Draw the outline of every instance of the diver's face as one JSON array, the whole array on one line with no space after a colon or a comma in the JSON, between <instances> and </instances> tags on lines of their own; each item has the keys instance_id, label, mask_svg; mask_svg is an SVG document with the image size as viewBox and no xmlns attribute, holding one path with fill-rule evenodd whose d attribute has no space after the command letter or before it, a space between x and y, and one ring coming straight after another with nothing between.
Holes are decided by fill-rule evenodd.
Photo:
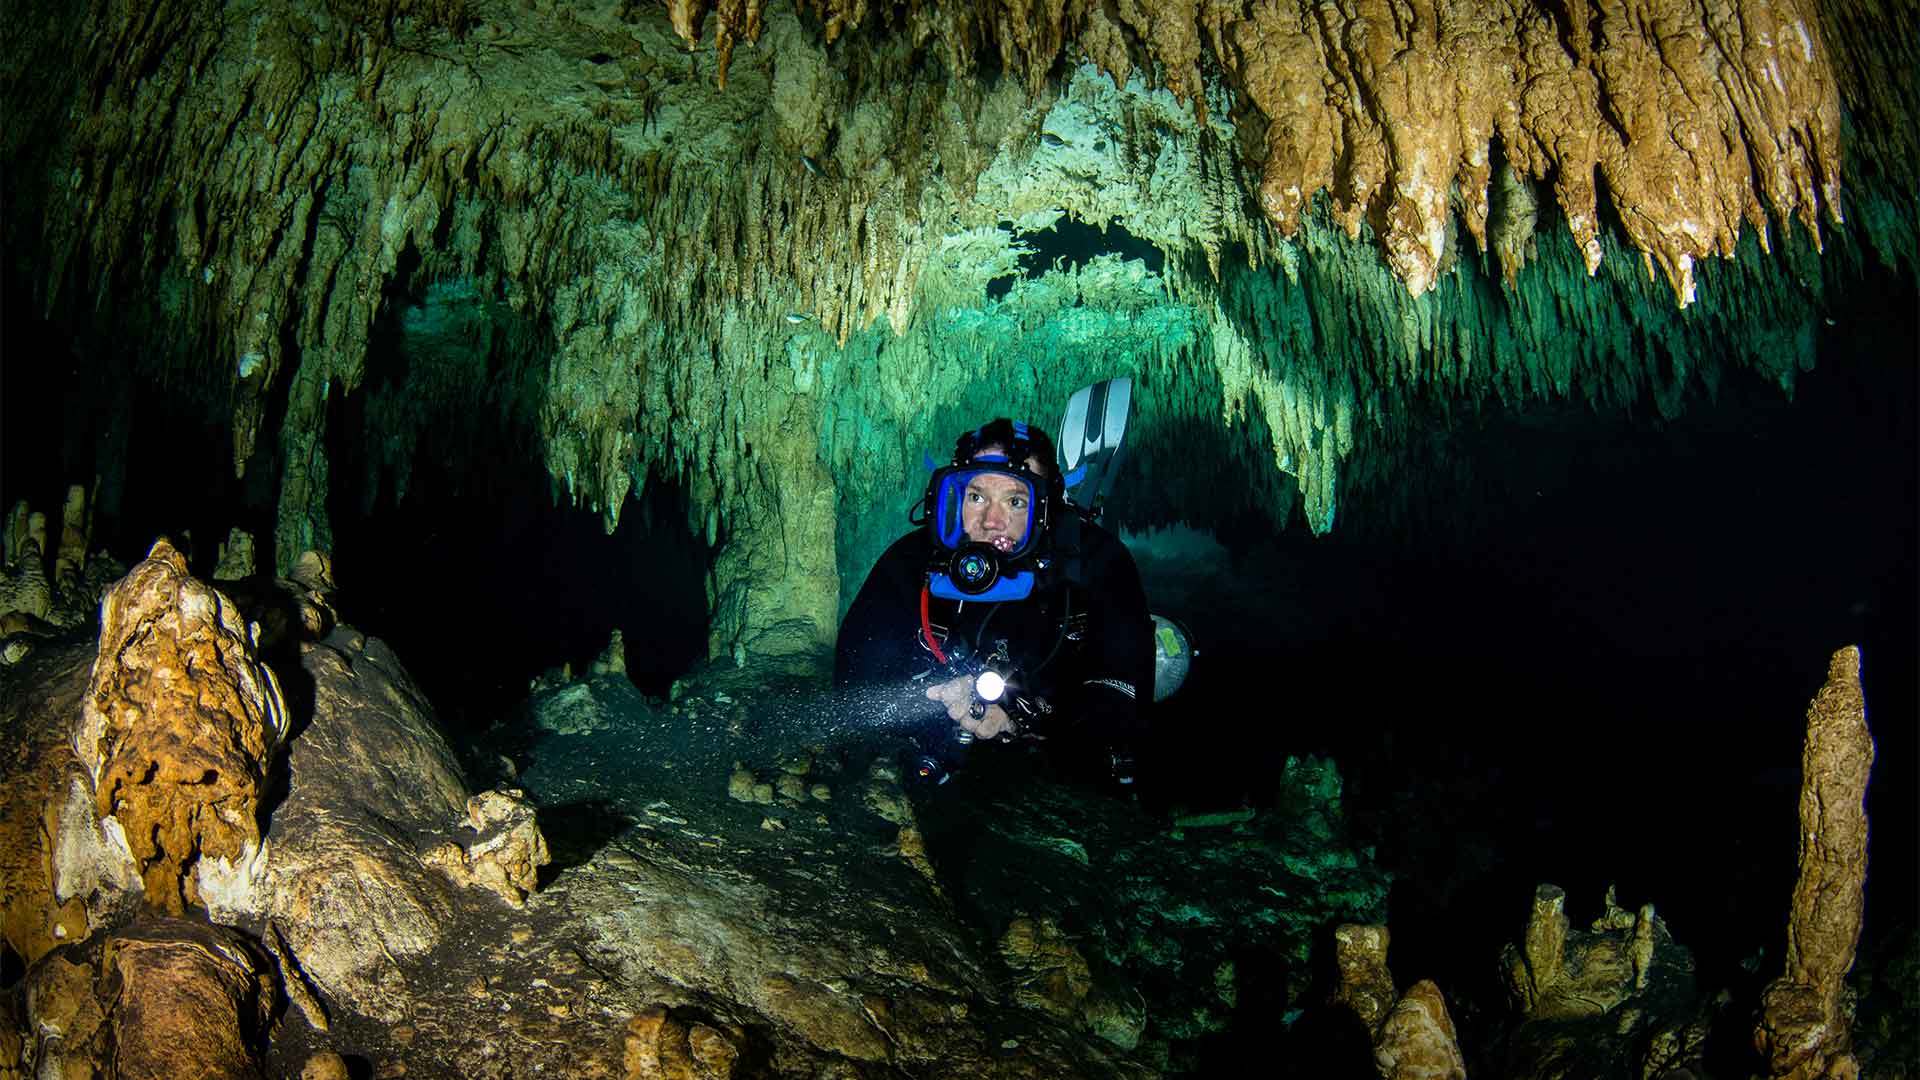
<instances>
[{"instance_id":1,"label":"diver's face","mask_svg":"<svg viewBox=\"0 0 1920 1080\"><path fill-rule=\"evenodd\" d=\"M984 473L971 478L965 492L962 510L962 526L969 540L990 544L1003 553L1013 550L1025 537L1029 525L1031 493L1026 485L1008 475Z\"/></svg>"}]
</instances>

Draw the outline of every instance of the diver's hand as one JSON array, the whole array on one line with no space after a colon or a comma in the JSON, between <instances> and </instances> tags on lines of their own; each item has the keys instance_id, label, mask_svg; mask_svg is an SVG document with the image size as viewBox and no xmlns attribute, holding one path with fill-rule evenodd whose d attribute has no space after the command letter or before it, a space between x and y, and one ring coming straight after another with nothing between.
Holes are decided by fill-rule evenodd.
<instances>
[{"instance_id":1,"label":"diver's hand","mask_svg":"<svg viewBox=\"0 0 1920 1080\"><path fill-rule=\"evenodd\" d=\"M980 739L990 739L998 737L1012 738L1016 733L1014 721L1008 713L998 704L988 705L982 716L976 719L969 712L959 720L960 725Z\"/></svg>"},{"instance_id":2,"label":"diver's hand","mask_svg":"<svg viewBox=\"0 0 1920 1080\"><path fill-rule=\"evenodd\" d=\"M998 704L989 705L981 717L975 718L971 713L974 697L974 680L965 675L927 687L925 695L928 699L941 702L946 707L949 717L978 738L986 739L1015 734L1015 725L1010 715Z\"/></svg>"}]
</instances>

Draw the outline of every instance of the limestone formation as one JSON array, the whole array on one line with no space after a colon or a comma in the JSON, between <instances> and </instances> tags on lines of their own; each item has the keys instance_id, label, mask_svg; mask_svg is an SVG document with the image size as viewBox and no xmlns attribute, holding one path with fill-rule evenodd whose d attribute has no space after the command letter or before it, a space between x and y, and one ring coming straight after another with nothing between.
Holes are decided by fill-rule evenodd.
<instances>
[{"instance_id":1,"label":"limestone formation","mask_svg":"<svg viewBox=\"0 0 1920 1080\"><path fill-rule=\"evenodd\" d=\"M100 645L73 748L91 778L96 811L126 838L144 881L147 902L172 915L202 904L200 879L240 872L262 855L261 810L273 757L289 726L287 707L274 674L254 658L252 635L229 600L188 574L184 558L164 538L109 594L103 606Z\"/></svg>"},{"instance_id":2,"label":"limestone formation","mask_svg":"<svg viewBox=\"0 0 1920 1080\"><path fill-rule=\"evenodd\" d=\"M27 1013L34 1033L26 1054L39 1076L114 1076L137 1080L165 1080L185 1076L240 1079L261 1076L260 1054L273 1001L273 983L244 939L230 930L172 918L147 918L82 946L65 946L38 963L27 981Z\"/></svg>"},{"instance_id":3,"label":"limestone formation","mask_svg":"<svg viewBox=\"0 0 1920 1080\"><path fill-rule=\"evenodd\" d=\"M1397 996L1392 977L1386 962L1390 937L1387 927L1348 924L1338 927L1334 934L1335 962L1339 979L1335 1000L1351 1009L1370 1032L1377 1032L1381 1023L1393 1007Z\"/></svg>"},{"instance_id":4,"label":"limestone formation","mask_svg":"<svg viewBox=\"0 0 1920 1080\"><path fill-rule=\"evenodd\" d=\"M628 1022L624 1063L629 1080L731 1080L740 1054L738 1034L732 1036L698 1021L685 1022L674 1019L665 1007L653 1006Z\"/></svg>"},{"instance_id":5,"label":"limestone formation","mask_svg":"<svg viewBox=\"0 0 1920 1080\"><path fill-rule=\"evenodd\" d=\"M0 896L4 896L5 943L29 964L59 944L84 940L96 927L119 921L141 901L142 881L118 822L102 823L96 813L90 777L73 752L72 720L79 715L94 651L90 645L47 648L5 674L5 692L0 694L0 736L16 751L7 761L0 787Z\"/></svg>"},{"instance_id":6,"label":"limestone formation","mask_svg":"<svg viewBox=\"0 0 1920 1080\"><path fill-rule=\"evenodd\" d=\"M275 807L268 836L269 858L223 884L211 909L220 921L272 921L296 965L329 1002L390 1023L405 1015L409 991L402 965L436 947L460 910L462 892L422 859L453 823L468 819L468 797L450 748L434 726L430 709L386 645L350 630L336 629L324 640L299 646L300 668L313 687L312 714L288 749L286 797ZM509 840L505 853L525 856L531 849L531 836L523 846ZM509 857L503 869L518 873L523 859ZM488 836L503 841L515 835L508 829Z\"/></svg>"},{"instance_id":7,"label":"limestone formation","mask_svg":"<svg viewBox=\"0 0 1920 1080\"><path fill-rule=\"evenodd\" d=\"M1438 987L1428 979L1413 985L1383 1018L1374 1045L1374 1062L1382 1080L1466 1080L1465 1065L1452 1021Z\"/></svg>"},{"instance_id":8,"label":"limestone formation","mask_svg":"<svg viewBox=\"0 0 1920 1080\"><path fill-rule=\"evenodd\" d=\"M72 485L62 506L60 530L49 547L49 523L45 514L31 511L24 499L13 505L0 536L0 639L7 644L0 661L13 664L35 643L93 622L104 588L126 571L103 552L90 552L93 510L85 486Z\"/></svg>"},{"instance_id":9,"label":"limestone formation","mask_svg":"<svg viewBox=\"0 0 1920 1080\"><path fill-rule=\"evenodd\" d=\"M92 515L86 488L80 485L71 485L62 508L62 525L54 563L54 581L62 591L70 592L78 589L81 585L89 553Z\"/></svg>"},{"instance_id":10,"label":"limestone formation","mask_svg":"<svg viewBox=\"0 0 1920 1080\"><path fill-rule=\"evenodd\" d=\"M1041 1009L1063 1019L1077 1019L1083 1004L1093 986L1088 963L1051 918L1022 918L1013 919L1001 937L999 947L1000 958L1016 974L1013 989L1014 999L1029 1007Z\"/></svg>"},{"instance_id":11,"label":"limestone formation","mask_svg":"<svg viewBox=\"0 0 1920 1080\"><path fill-rule=\"evenodd\" d=\"M600 700L607 688L600 679L578 682L556 680L557 687L548 690L536 682L534 699L529 706L537 725L544 730L563 735L591 734L607 727L610 722Z\"/></svg>"},{"instance_id":12,"label":"limestone formation","mask_svg":"<svg viewBox=\"0 0 1920 1080\"><path fill-rule=\"evenodd\" d=\"M1677 1069L1698 1068L1712 1017L1711 1005L1695 994L1692 957L1673 940L1650 903L1631 911L1618 906L1613 888L1607 890L1600 915L1586 931L1572 927L1565 910L1566 893L1551 884L1538 887L1522 943L1502 950L1509 990L1522 1019L1507 1051L1507 1075L1519 1078L1559 1076L1574 1065L1610 1068L1643 1076L1660 1076Z\"/></svg>"},{"instance_id":13,"label":"limestone formation","mask_svg":"<svg viewBox=\"0 0 1920 1080\"><path fill-rule=\"evenodd\" d=\"M850 768L866 779L866 796L741 808L714 782L731 764L723 715L707 711L708 687L684 689L677 715L630 693L606 697L613 721L586 753L577 739L537 756L527 781L546 786L563 766L602 833L518 908L452 883L426 864L460 814L490 837L533 822L518 799L496 792L470 799L417 691L381 643L340 627L320 641L294 642L302 703L260 858L198 876L199 896L216 922L245 930L254 985L277 976L289 1008L274 1037L279 1066L292 1075L329 1048L369 1062L377 1075L730 1075L752 1066L777 1076L830 1075L847 1070L1017 1078L1151 1076L1159 1017L1182 1039L1201 1035L1183 1003L1157 1004L1133 973L1164 989L1182 956L1206 972L1212 1007L1232 1009L1236 984L1227 948L1277 949L1304 960L1312 926L1383 896L1383 885L1347 855L1322 850L1276 862L1263 841L1208 838L1184 846L1216 846L1203 898L1177 899L1159 890L1180 878L1147 863L1171 856L1164 836L1116 807L1095 836L1044 797L994 809L993 863L1034 871L1031 880L970 883L967 902L1030 905L1032 914L1004 918L1006 951L983 946L938 885L924 838L891 764L841 761L844 749L809 743L763 747L776 778L802 782ZM112 851L68 736L88 689L91 651L63 645L32 657L0 698L0 721L14 737L16 701L45 730L19 740L46 764L8 772L0 791L43 799L5 817L8 919L57 944L48 923L18 918L27 903L97 949L133 911L143 888L127 850L119 877L80 850ZM1065 874L1109 873L1082 893L1112 911L1073 925L1054 895ZM26 952L34 961L32 986L93 983L66 950ZM202 1010L226 1035L257 1052L261 1030L249 1013L214 1001ZM44 852L42 807L76 779L80 797L55 808L97 828L91 833L56 820L57 856ZM52 862L76 898L64 915L50 887L26 897L16 872ZM67 1010L58 1031L99 1031L112 1020L100 1004ZM212 700L232 671L194 669ZM600 809L610 803L646 807L628 823ZM1283 908L1255 883L1302 897ZM484 845L460 833L463 857ZM1193 922L1158 921L1184 907Z\"/></svg>"},{"instance_id":14,"label":"limestone formation","mask_svg":"<svg viewBox=\"0 0 1920 1080\"><path fill-rule=\"evenodd\" d=\"M545 839L538 826L534 810L520 790L488 790L467 800L467 824L475 838L469 842L464 835L427 851L425 862L442 870L458 884L490 890L513 907L522 907L537 885L538 869L550 861Z\"/></svg>"},{"instance_id":15,"label":"limestone formation","mask_svg":"<svg viewBox=\"0 0 1920 1080\"><path fill-rule=\"evenodd\" d=\"M1808 708L1799 809L1799 871L1788 924L1786 971L1765 990L1756 1043L1768 1060L1769 1076L1791 1080L1851 1080L1859 1071L1850 1047L1851 993L1845 980L1853 964L1863 922L1869 834L1865 800L1875 747L1867 725L1859 649L1849 645L1832 656L1826 681Z\"/></svg>"},{"instance_id":16,"label":"limestone formation","mask_svg":"<svg viewBox=\"0 0 1920 1080\"><path fill-rule=\"evenodd\" d=\"M591 665L589 670L591 675L626 674L626 664L624 638L621 630L616 628L612 632L607 646Z\"/></svg>"},{"instance_id":17,"label":"limestone formation","mask_svg":"<svg viewBox=\"0 0 1920 1080\"><path fill-rule=\"evenodd\" d=\"M322 1051L309 1058L302 1068L299 1080L349 1080L352 1074L344 1057L332 1051Z\"/></svg>"},{"instance_id":18,"label":"limestone formation","mask_svg":"<svg viewBox=\"0 0 1920 1080\"><path fill-rule=\"evenodd\" d=\"M1457 210L1484 251L1493 142L1498 139L1516 169L1537 180L1557 176L1555 192L1592 272L1599 260L1596 173L1607 180L1634 245L1665 272L1683 305L1693 299L1693 263L1711 254L1730 255L1743 226L1766 233L1769 215L1798 216L1814 230L1821 210L1839 220L1839 93L1815 9L1756 3L1650 5L1650 10L1508 8L1430 0L1403 10L1381 1L1335 10L1281 2L1240 11L1176 3L1107 8L1085 1L1042 10L995 3L956 11L930 1L908 6L913 33L936 40L955 70L973 70L975 42L998 41L1001 62L1037 87L1064 53L1085 52L1118 84L1127 81L1139 56L1151 58L1169 89L1205 114L1204 55L1208 53L1265 123L1262 154L1253 161L1261 209L1283 236L1295 233L1315 192L1330 192L1335 216L1351 233L1370 222L1395 272L1416 296L1433 286ZM757 41L764 21L759 4L724 7L714 21L722 80L737 37ZM818 0L828 39L862 25L866 4ZM700 40L702 3L677 3L674 29L691 44Z\"/></svg>"},{"instance_id":19,"label":"limestone formation","mask_svg":"<svg viewBox=\"0 0 1920 1080\"><path fill-rule=\"evenodd\" d=\"M947 443L967 410L1053 414L1078 378L1139 376L1147 431L1237 424L1276 464L1262 508L1328 530L1343 494L1386 476L1439 388L1481 401L1581 397L1624 406L1650 390L1664 415L1707 377L1692 358L1712 352L1788 385L1806 361L1825 283L1805 251L1847 228L1836 265L1854 266L1869 247L1910 263L1908 190L1845 189L1840 106L1889 122L1855 126L1872 164L1899 165L1912 49L1903 11L1789 0L1654 0L1633 4L1190 4L912 4L684 2L587 8L393 4L373 13L305 0L267 10L236 35L170 4L161 16L59 9L22 25L19 62L58 77L8 80L0 147L21 178L19 250L50 318L77 325L95 312L170 343L168 357L140 358L230 426L236 472L276 469L275 572L330 542L328 446L358 440L363 498L402 497L420 458L453 458L507 428L537 446L556 497L600 512L610 528L650 478L671 478L689 495L689 527L714 547L708 654L818 669L850 567L867 567L885 539L841 528L845 506L900 505L921 452ZM1027 273L1028 241L1066 220L1124 228L1155 253ZM1492 249L1510 289L1486 288L1473 249ZM1736 348L1700 349L1708 330L1728 330Z\"/></svg>"},{"instance_id":20,"label":"limestone formation","mask_svg":"<svg viewBox=\"0 0 1920 1080\"><path fill-rule=\"evenodd\" d=\"M228 538L219 548L217 564L212 576L213 581L239 581L253 577L255 572L254 543L251 533L235 526L230 532Z\"/></svg>"},{"instance_id":21,"label":"limestone formation","mask_svg":"<svg viewBox=\"0 0 1920 1080\"><path fill-rule=\"evenodd\" d=\"M1430 979L1416 982L1405 995L1397 995L1387 963L1389 933L1386 926L1348 924L1335 928L1334 945L1338 982L1333 999L1353 1011L1369 1033L1377 1074L1385 1080L1465 1080L1464 1058L1442 993Z\"/></svg>"},{"instance_id":22,"label":"limestone formation","mask_svg":"<svg viewBox=\"0 0 1920 1080\"><path fill-rule=\"evenodd\" d=\"M15 554L0 571L0 615L16 613L44 620L53 607L53 589L47 575L40 545L30 538L22 537Z\"/></svg>"}]
</instances>

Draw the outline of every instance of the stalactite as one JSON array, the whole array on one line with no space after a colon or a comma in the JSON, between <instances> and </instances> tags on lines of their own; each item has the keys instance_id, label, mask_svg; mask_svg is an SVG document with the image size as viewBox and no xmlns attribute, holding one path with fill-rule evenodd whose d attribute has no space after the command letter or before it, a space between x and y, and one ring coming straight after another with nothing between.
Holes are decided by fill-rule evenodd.
<instances>
[{"instance_id":1,"label":"stalactite","mask_svg":"<svg viewBox=\"0 0 1920 1080\"><path fill-rule=\"evenodd\" d=\"M144 306L228 412L237 467L279 456L285 556L324 532L320 407L331 393L377 399L383 442L357 463L402 485L437 411L413 396L494 409L537 443L556 490L616 522L629 493L656 472L716 501L716 536L752 520L778 470L745 448L774 446L771 416L811 426L846 506L910 496L895 463L936 451L979 409L1047 415L1080 380L1129 373L1162 391L1141 431L1232 418L1244 453L1278 466L1260 497L1283 518L1296 500L1321 530L1351 493L1383 487L1414 438L1409 419L1572 396L1613 408L1648 395L1663 416L1718 375L1707 340L1786 387L1804 366L1826 266L1859 262L1864 238L1911 267L1912 193L1861 192L1838 234L1839 102L1911 104L1911 82L1883 66L1912 48L1874 36L1910 17L1845 6L1814 21L1796 1L1658 0L1599 4L1578 27L1532 4L1292 5L1012 5L684 2L550 24L529 11L476 19L431 5L278 7L214 32L183 2L142 11L104 0L89 17L48 23L69 32L71 85L10 86L0 148L23 161L47 232L31 239L45 305L78 309L166 282ZM503 340L393 377L369 343L379 322L450 281L466 282ZM1167 260L1156 274L1118 257L1052 272L989 302L986 283L1019 275L1017 237L1061 218L1120 224ZM713 32L718 72L684 51ZM1873 134L1875 161L1906 144ZM985 55L1014 77L980 81ZM277 454L260 454L259 433L278 430Z\"/></svg>"}]
</instances>

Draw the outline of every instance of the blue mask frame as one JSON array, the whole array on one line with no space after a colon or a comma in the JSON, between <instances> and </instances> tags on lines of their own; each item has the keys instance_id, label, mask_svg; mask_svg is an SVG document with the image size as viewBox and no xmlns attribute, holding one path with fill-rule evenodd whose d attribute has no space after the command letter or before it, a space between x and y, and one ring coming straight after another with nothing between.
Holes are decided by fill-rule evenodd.
<instances>
[{"instance_id":1,"label":"blue mask frame","mask_svg":"<svg viewBox=\"0 0 1920 1080\"><path fill-rule=\"evenodd\" d=\"M929 482L926 499L927 526L936 545L944 551L953 552L968 544L963 515L969 488L974 479L983 475L996 475L1010 478L1025 488L1027 521L1021 539L1013 549L1002 554L1003 560L1017 560L1029 554L1036 546L1047 525L1045 482L1026 469L1012 465L998 455L987 455L973 461L936 470Z\"/></svg>"},{"instance_id":2,"label":"blue mask frame","mask_svg":"<svg viewBox=\"0 0 1920 1080\"><path fill-rule=\"evenodd\" d=\"M990 602L1024 599L1031 594L1035 581L1031 558L1039 548L1048 524L1048 481L1002 454L989 453L933 471L924 500L925 523L937 552L928 576L929 593L948 600ZM1026 488L1028 525L1016 547L1003 553L973 541L965 534L963 512L970 482L984 473L1012 478Z\"/></svg>"}]
</instances>

